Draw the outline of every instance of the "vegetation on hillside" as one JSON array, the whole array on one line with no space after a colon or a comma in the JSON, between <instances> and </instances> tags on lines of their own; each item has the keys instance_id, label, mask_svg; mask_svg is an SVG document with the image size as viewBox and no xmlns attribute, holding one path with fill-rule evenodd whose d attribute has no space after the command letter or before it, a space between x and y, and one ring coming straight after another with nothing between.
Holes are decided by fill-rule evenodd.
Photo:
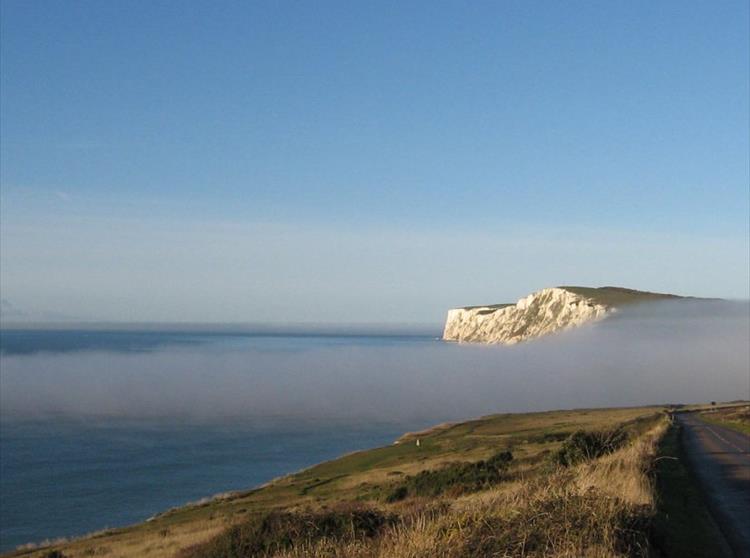
<instances>
[{"instance_id":1,"label":"vegetation on hillside","mask_svg":"<svg viewBox=\"0 0 750 558\"><path fill-rule=\"evenodd\" d=\"M638 303L685 298L672 294L658 293L618 287L609 286L594 288L590 287L570 286L560 286L559 288L590 299L595 303L610 307L619 307ZM479 314L485 314L494 313L496 310L515 305L511 303L502 303L500 304L480 305L463 307L464 310L487 309L485 310L480 310Z\"/></svg>"},{"instance_id":2,"label":"vegetation on hillside","mask_svg":"<svg viewBox=\"0 0 750 558\"><path fill-rule=\"evenodd\" d=\"M674 531L694 528L671 520L680 509L673 492L666 504L658 498L654 482L674 481L664 470L665 460L656 461L670 427L669 414L660 408L563 411L492 416L406 435L392 446L357 452L277 480L260 489L225 496L167 512L146 523L22 553L39 557L54 549L71 558L86 556L210 558L267 557L315 557L390 558L494 556L676 556L667 542ZM702 509L696 499L690 513Z\"/></svg>"},{"instance_id":3,"label":"vegetation on hillside","mask_svg":"<svg viewBox=\"0 0 750 558\"><path fill-rule=\"evenodd\" d=\"M506 476L506 471L513 458L511 451L502 451L485 460L467 463L456 463L433 470L425 470L398 483L390 492L387 497L388 502L400 501L409 496L433 497L446 493L454 495L486 489L502 481Z\"/></svg>"},{"instance_id":4,"label":"vegetation on hillside","mask_svg":"<svg viewBox=\"0 0 750 558\"><path fill-rule=\"evenodd\" d=\"M253 555L280 558L338 556L365 558L383 557L556 556L647 556L650 550L648 525L655 509L651 480L647 473L658 442L666 427L666 417L651 416L644 434L633 422L607 432L574 433L557 452L511 475L512 455L506 451L475 463L450 465L433 471L426 471L396 483L400 498L387 498L385 502L371 501L357 511L372 518L362 530L348 507L295 512L286 530L268 529L269 515L253 518L206 543L187 550L181 555L185 558L236 558ZM333 513L342 529L327 528ZM560 455L575 456L563 466L557 465ZM250 547L259 550L254 554L246 553ZM635 435L628 444L629 433Z\"/></svg>"},{"instance_id":5,"label":"vegetation on hillside","mask_svg":"<svg viewBox=\"0 0 750 558\"><path fill-rule=\"evenodd\" d=\"M596 303L606 306L615 307L619 307L631 304L683 298L677 295L636 290L619 287L608 286L596 288L573 286L561 286L561 288L590 299Z\"/></svg>"},{"instance_id":6,"label":"vegetation on hillside","mask_svg":"<svg viewBox=\"0 0 750 558\"><path fill-rule=\"evenodd\" d=\"M466 310L483 309L487 309L483 312L479 312L480 314L485 313L492 313L497 310L510 306L514 306L514 303L500 303L498 304L483 305L469 306L463 307L462 309Z\"/></svg>"}]
</instances>

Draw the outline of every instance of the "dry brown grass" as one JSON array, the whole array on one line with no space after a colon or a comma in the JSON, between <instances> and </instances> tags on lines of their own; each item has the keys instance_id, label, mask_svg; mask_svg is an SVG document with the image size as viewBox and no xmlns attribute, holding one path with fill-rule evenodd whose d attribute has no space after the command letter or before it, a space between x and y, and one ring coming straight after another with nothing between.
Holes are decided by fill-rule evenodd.
<instances>
[{"instance_id":1,"label":"dry brown grass","mask_svg":"<svg viewBox=\"0 0 750 558\"><path fill-rule=\"evenodd\" d=\"M576 478L577 486L584 491L593 489L633 505L655 506L653 480L650 474L654 457L658 449L659 442L668 429L668 421L665 417L635 441L618 451L602 457L595 461L579 465Z\"/></svg>"},{"instance_id":2,"label":"dry brown grass","mask_svg":"<svg viewBox=\"0 0 750 558\"><path fill-rule=\"evenodd\" d=\"M373 537L321 537L294 541L274 554L280 557L371 557L548 556L636 556L644 553L643 523L653 509L653 492L648 473L655 445L665 425L659 424L620 449L599 459L566 468L554 466L551 458L566 436L580 429L591 430L610 429L660 413L657 408L562 411L492 416L443 427L421 435L421 447L409 442L349 455L274 481L265 488L163 514L151 522L54 545L71 558L90 556L168 558L191 548L198 549L233 525L247 522L249 517L284 509L305 517L347 501L360 501L380 512L398 515L398 522L387 525ZM457 497L418 498L410 496L406 501L385 505L382 495L407 476L459 462L476 462L504 449L512 449L514 461L508 478L486 490ZM38 557L49 551L49 547L21 555Z\"/></svg>"},{"instance_id":3,"label":"dry brown grass","mask_svg":"<svg viewBox=\"0 0 750 558\"><path fill-rule=\"evenodd\" d=\"M171 558L180 550L200 543L224 531L229 524L223 519L218 517L213 520L193 522L162 529L148 535L126 532L120 534L108 530L73 541L46 541L39 545L45 547L36 551L31 544L19 555L31 558L43 558L53 548L61 548L66 558L108 557L113 558Z\"/></svg>"},{"instance_id":4,"label":"dry brown grass","mask_svg":"<svg viewBox=\"0 0 750 558\"><path fill-rule=\"evenodd\" d=\"M369 558L424 558L431 557L454 558L475 556L522 557L608 557L649 555L648 526L655 509L654 488L649 474L660 439L666 431L668 421L664 418L634 441L616 452L575 467L550 469L546 474L502 484L493 489L451 500L413 501L400 508L401 521L385 528L379 536L299 541L289 548L264 555L279 558L326 557Z\"/></svg>"}]
</instances>

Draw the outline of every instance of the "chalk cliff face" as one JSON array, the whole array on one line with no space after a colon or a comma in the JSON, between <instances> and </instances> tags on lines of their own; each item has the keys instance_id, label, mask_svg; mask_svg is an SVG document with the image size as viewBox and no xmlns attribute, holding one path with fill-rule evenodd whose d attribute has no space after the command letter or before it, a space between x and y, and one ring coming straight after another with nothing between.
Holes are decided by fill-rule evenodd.
<instances>
[{"instance_id":1,"label":"chalk cliff face","mask_svg":"<svg viewBox=\"0 0 750 558\"><path fill-rule=\"evenodd\" d=\"M511 344L577 326L590 321L601 319L614 310L613 306L608 305L561 287L544 289L519 300L515 305L501 305L451 309L448 313L444 331L443 339L448 341Z\"/></svg>"}]
</instances>

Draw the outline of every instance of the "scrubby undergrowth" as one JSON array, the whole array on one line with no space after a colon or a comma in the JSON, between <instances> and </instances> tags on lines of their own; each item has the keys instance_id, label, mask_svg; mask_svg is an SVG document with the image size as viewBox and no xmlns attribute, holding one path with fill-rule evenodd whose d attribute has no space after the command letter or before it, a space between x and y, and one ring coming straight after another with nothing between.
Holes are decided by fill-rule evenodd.
<instances>
[{"instance_id":1,"label":"scrubby undergrowth","mask_svg":"<svg viewBox=\"0 0 750 558\"><path fill-rule=\"evenodd\" d=\"M426 470L409 477L394 487L385 500L390 503L402 500L409 496L433 497L446 493L452 495L457 495L489 488L505 479L508 466L513 459L512 453L508 451L502 451L485 460L472 463L458 463L434 470Z\"/></svg>"},{"instance_id":2,"label":"scrubby undergrowth","mask_svg":"<svg viewBox=\"0 0 750 558\"><path fill-rule=\"evenodd\" d=\"M275 480L262 487L218 497L164 512L141 524L101 532L68 541L48 541L40 545L17 549L13 557L40 558L57 549L69 558L157 558L349 556L353 557L566 556L638 556L654 550L651 536L654 494L651 484L652 444L666 418L663 407L584 409L515 414L497 414L405 435L392 445L355 452Z\"/></svg>"},{"instance_id":3,"label":"scrubby undergrowth","mask_svg":"<svg viewBox=\"0 0 750 558\"><path fill-rule=\"evenodd\" d=\"M385 501L338 505L327 509L300 509L255 516L207 542L184 551L181 558L234 558L256 556L285 558L314 557L390 558L498 556L557 557L649 556L649 530L655 509L654 492L650 472L658 442L668 426L666 417L626 425L608 432L576 432L562 446L559 451L534 469L508 474L513 455L506 451L475 463L456 464L411 476L395 483Z\"/></svg>"}]
</instances>

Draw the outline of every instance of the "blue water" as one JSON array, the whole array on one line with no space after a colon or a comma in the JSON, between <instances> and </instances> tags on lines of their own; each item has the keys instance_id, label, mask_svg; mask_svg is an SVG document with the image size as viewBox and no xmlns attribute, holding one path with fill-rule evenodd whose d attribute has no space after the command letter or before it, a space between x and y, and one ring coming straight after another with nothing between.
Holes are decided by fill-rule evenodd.
<instances>
[{"instance_id":1,"label":"blue water","mask_svg":"<svg viewBox=\"0 0 750 558\"><path fill-rule=\"evenodd\" d=\"M511 347L458 345L436 341L437 331L334 332L319 330L180 329L113 331L0 331L0 551L28 542L75 535L141 521L160 511L226 491L248 489L273 478L354 450L389 444L403 432L443 422L502 412L733 400L748 393L749 323L746 303L729 309L711 307L631 310L595 326Z\"/></svg>"},{"instance_id":2,"label":"blue water","mask_svg":"<svg viewBox=\"0 0 750 558\"><path fill-rule=\"evenodd\" d=\"M239 346L262 346L287 350L340 345L381 345L408 342L433 341L440 331L425 331L393 332L388 330L376 332L328 332L324 329L298 328L292 331L280 329L246 329L234 328L207 330L195 329L149 330L140 329L124 330L113 329L109 330L63 329L54 330L0 329L0 355L31 355L43 353L72 353L86 351L108 351L120 353L153 351L165 347L182 347L212 345L216 347Z\"/></svg>"},{"instance_id":3,"label":"blue water","mask_svg":"<svg viewBox=\"0 0 750 558\"><path fill-rule=\"evenodd\" d=\"M432 343L431 335L296 335L203 332L105 331L3 331L0 335L2 377L5 391L0 429L0 551L30 542L72 536L140 521L166 509L226 491L248 489L273 478L354 450L389 444L405 430L424 425L424 421L358 419L317 413L290 414L288 407L276 413L249 403L245 413L234 398L230 416L209 412L194 415L166 402L163 412L115 409L96 408L82 395L100 377L113 381L96 387L92 401L133 397L132 407L146 397L125 393L134 383L150 381L148 374L178 359L180 369L168 368L163 374L178 376L197 359L216 365L211 386L196 385L177 399L200 399L202 393L221 386L224 377L244 374L241 362L263 360L259 374L273 375L275 364L288 355L328 350L340 356L355 348ZM72 387L80 396L63 409L55 398ZM112 365L120 358L146 372L140 375ZM75 375L75 369L90 366L93 359L97 366L85 377ZM37 398L28 406L18 402L31 391ZM250 393L257 377L242 386ZM230 385L229 392L242 391Z\"/></svg>"},{"instance_id":4,"label":"blue water","mask_svg":"<svg viewBox=\"0 0 750 558\"><path fill-rule=\"evenodd\" d=\"M160 511L221 492L250 488L275 477L342 454L351 450L388 444L399 435L400 429L392 424L335 425L331 424L184 424L173 422L110 420L87 422L64 420L60 421L3 422L0 439L2 458L0 462L0 517L2 521L2 549L6 550L27 542L86 533L108 527L124 525L143 520Z\"/></svg>"}]
</instances>

